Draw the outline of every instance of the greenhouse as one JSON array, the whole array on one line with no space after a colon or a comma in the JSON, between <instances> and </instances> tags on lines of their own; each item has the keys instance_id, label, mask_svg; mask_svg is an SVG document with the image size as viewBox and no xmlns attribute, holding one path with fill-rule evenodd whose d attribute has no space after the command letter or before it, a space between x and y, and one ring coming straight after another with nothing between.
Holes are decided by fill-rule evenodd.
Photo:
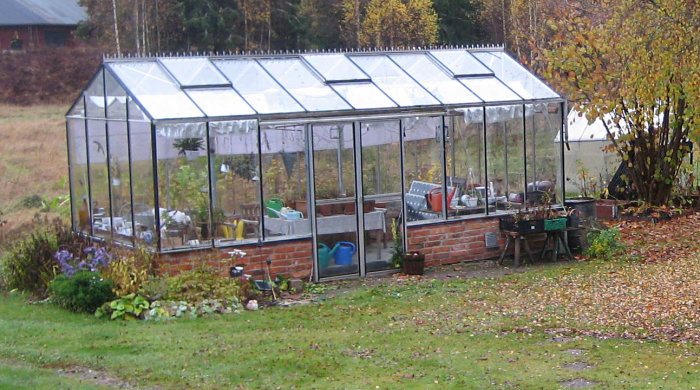
<instances>
[{"instance_id":1,"label":"greenhouse","mask_svg":"<svg viewBox=\"0 0 700 390\"><path fill-rule=\"evenodd\" d=\"M163 258L185 258L192 249L221 248L221 254L238 247L249 252L249 263L268 257L279 269L318 280L392 270L393 247L424 250L429 264L492 257L501 245L496 217L539 202L559 202L563 195L563 144L551 140L563 136L566 101L499 47L415 50L151 57L143 58L107 58L66 115L73 228L82 234L127 245L149 247Z\"/></svg>"}]
</instances>

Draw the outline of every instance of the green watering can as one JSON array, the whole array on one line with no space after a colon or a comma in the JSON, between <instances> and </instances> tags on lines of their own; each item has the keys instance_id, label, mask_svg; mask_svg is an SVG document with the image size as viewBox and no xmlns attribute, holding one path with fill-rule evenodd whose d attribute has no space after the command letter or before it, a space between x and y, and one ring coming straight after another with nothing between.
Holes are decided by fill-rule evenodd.
<instances>
[{"instance_id":1,"label":"green watering can","mask_svg":"<svg viewBox=\"0 0 700 390\"><path fill-rule=\"evenodd\" d=\"M317 252L319 264L319 268L323 268L328 267L332 258L333 258L334 250L331 250L328 246L323 243L319 243Z\"/></svg>"},{"instance_id":2,"label":"green watering can","mask_svg":"<svg viewBox=\"0 0 700 390\"><path fill-rule=\"evenodd\" d=\"M267 210L268 216L272 218L276 218L280 216L272 210L274 210L278 212L285 206L285 204L283 200L278 198L272 198L264 205L269 209L273 209L271 210Z\"/></svg>"}]
</instances>

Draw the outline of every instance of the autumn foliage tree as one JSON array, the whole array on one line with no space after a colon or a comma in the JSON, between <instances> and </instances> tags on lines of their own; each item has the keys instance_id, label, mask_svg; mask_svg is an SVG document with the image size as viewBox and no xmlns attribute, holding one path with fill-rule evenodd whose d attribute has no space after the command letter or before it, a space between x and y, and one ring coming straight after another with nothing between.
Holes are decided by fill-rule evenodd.
<instances>
[{"instance_id":1,"label":"autumn foliage tree","mask_svg":"<svg viewBox=\"0 0 700 390\"><path fill-rule=\"evenodd\" d=\"M683 160L689 153L688 137L697 137L700 120L700 71L700 14L693 0L591 0L573 3L560 18L549 21L549 26L554 32L553 39L554 47L542 52L550 66L547 75L590 120L609 114L614 119L604 122L613 148L629 167L627 178L641 200L654 205L665 205L670 199L674 183Z\"/></svg>"},{"instance_id":2,"label":"autumn foliage tree","mask_svg":"<svg viewBox=\"0 0 700 390\"><path fill-rule=\"evenodd\" d=\"M433 7L432 0L345 0L342 4L343 13L341 24L343 31L343 37L347 46L352 47L394 47L425 46L435 44L438 38L438 16Z\"/></svg>"}]
</instances>

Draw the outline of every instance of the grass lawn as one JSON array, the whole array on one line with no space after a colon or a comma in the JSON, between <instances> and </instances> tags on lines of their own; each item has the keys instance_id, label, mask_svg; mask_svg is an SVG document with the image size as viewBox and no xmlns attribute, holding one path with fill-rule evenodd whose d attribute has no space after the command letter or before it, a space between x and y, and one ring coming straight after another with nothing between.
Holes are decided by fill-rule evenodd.
<instances>
[{"instance_id":1,"label":"grass lawn","mask_svg":"<svg viewBox=\"0 0 700 390\"><path fill-rule=\"evenodd\" d=\"M559 388L568 380L587 380L601 387L626 388L650 387L688 389L700 383L700 346L697 341L675 342L623 319L613 325L592 314L605 302L578 302L592 310L571 310L576 304L555 305L544 296L561 296L563 290L579 299L616 290L621 286L600 287L642 273L652 275L665 265L623 261L607 262L595 261L542 269L495 279L485 279L391 283L368 287L311 305L268 309L235 315L163 323L111 322L60 310L49 304L28 305L21 296L12 295L0 301L0 388L10 388L118 386L124 382L141 387L178 388L277 388L423 388L430 387L481 388L488 387ZM690 338L700 327L697 323L682 332ZM698 267L698 257L677 261ZM682 313L675 313L669 321L686 321ZM519 293L525 290L532 296L527 300ZM697 271L689 277L700 280ZM83 374L90 368L94 375ZM591 292L595 287L605 291Z\"/></svg>"}]
</instances>

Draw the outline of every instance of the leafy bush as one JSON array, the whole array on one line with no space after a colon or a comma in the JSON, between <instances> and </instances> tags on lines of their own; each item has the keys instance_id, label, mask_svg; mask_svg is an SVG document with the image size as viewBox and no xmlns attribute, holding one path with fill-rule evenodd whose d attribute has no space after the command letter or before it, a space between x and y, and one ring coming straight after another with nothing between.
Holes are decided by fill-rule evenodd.
<instances>
[{"instance_id":1,"label":"leafy bush","mask_svg":"<svg viewBox=\"0 0 700 390\"><path fill-rule=\"evenodd\" d=\"M112 291L113 283L100 277L99 273L82 270L76 272L72 278L64 274L59 275L50 283L50 292L55 303L62 307L75 312L93 312L106 302L114 298L114 295Z\"/></svg>"},{"instance_id":2,"label":"leafy bush","mask_svg":"<svg viewBox=\"0 0 700 390\"><path fill-rule=\"evenodd\" d=\"M111 320L119 319L130 320L142 318L142 313L150 308L150 304L148 300L141 296L132 293L107 303L98 308L95 314L98 318L109 314Z\"/></svg>"},{"instance_id":3,"label":"leafy bush","mask_svg":"<svg viewBox=\"0 0 700 390\"><path fill-rule=\"evenodd\" d=\"M588 240L590 244L589 248L585 251L585 255L598 258L610 256L620 252L623 248L623 246L620 242L620 231L616 228L609 228L611 229L594 230L588 234Z\"/></svg>"},{"instance_id":4,"label":"leafy bush","mask_svg":"<svg viewBox=\"0 0 700 390\"><path fill-rule=\"evenodd\" d=\"M241 287L236 281L219 276L215 270L209 267L203 266L192 270L186 271L177 276L167 279L168 290L167 297L168 299L185 301L193 303L201 302L207 299L238 299L241 292Z\"/></svg>"},{"instance_id":5,"label":"leafy bush","mask_svg":"<svg viewBox=\"0 0 700 390\"><path fill-rule=\"evenodd\" d=\"M151 276L155 274L155 269L154 254L145 248L139 248L135 250L124 248L113 248L112 253L114 256L106 267L101 270L101 274L114 282L114 291L116 295L121 297L138 292L142 285L148 281Z\"/></svg>"}]
</instances>

